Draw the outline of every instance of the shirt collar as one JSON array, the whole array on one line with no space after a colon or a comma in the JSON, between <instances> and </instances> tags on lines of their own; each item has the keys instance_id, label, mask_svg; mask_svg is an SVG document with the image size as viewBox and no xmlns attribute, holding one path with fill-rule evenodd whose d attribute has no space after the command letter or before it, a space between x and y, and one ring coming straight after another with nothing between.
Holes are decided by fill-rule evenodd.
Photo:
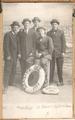
<instances>
[{"instance_id":1,"label":"shirt collar","mask_svg":"<svg viewBox=\"0 0 75 120\"><path fill-rule=\"evenodd\" d=\"M56 30L52 29L53 32L57 32L58 30L59 29Z\"/></svg>"},{"instance_id":2,"label":"shirt collar","mask_svg":"<svg viewBox=\"0 0 75 120\"><path fill-rule=\"evenodd\" d=\"M28 33L29 31L29 29L24 29L24 32Z\"/></svg>"},{"instance_id":3,"label":"shirt collar","mask_svg":"<svg viewBox=\"0 0 75 120\"><path fill-rule=\"evenodd\" d=\"M36 31L38 27L34 27L32 28Z\"/></svg>"}]
</instances>

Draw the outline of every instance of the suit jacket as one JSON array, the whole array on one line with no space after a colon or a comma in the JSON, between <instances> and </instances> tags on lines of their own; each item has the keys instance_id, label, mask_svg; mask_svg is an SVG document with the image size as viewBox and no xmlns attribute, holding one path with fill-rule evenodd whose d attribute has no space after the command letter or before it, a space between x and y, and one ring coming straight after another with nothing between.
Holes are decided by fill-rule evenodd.
<instances>
[{"instance_id":1,"label":"suit jacket","mask_svg":"<svg viewBox=\"0 0 75 120\"><path fill-rule=\"evenodd\" d=\"M54 48L52 40L49 36L44 36L46 37L41 38L43 37L39 37L36 42L36 50L38 50L38 52L43 54L44 53L46 55L50 54L52 57L52 53Z\"/></svg>"},{"instance_id":2,"label":"suit jacket","mask_svg":"<svg viewBox=\"0 0 75 120\"><path fill-rule=\"evenodd\" d=\"M36 32L35 28L34 27L34 26L31 28L30 29L32 33Z\"/></svg>"},{"instance_id":3,"label":"suit jacket","mask_svg":"<svg viewBox=\"0 0 75 120\"><path fill-rule=\"evenodd\" d=\"M65 53L66 49L66 43L64 35L64 32L63 31L58 29L57 31L52 30L47 33L47 35L51 37L53 41L54 47L54 52L52 53L55 53L55 56L58 57L62 56L62 53Z\"/></svg>"},{"instance_id":4,"label":"suit jacket","mask_svg":"<svg viewBox=\"0 0 75 120\"><path fill-rule=\"evenodd\" d=\"M23 59L27 59L32 53L32 56L34 56L35 46L36 33L35 35L34 32L30 29L27 34L24 30L20 30L18 34L19 37L18 42L18 46L19 54L21 54L21 58Z\"/></svg>"},{"instance_id":5,"label":"suit jacket","mask_svg":"<svg viewBox=\"0 0 75 120\"><path fill-rule=\"evenodd\" d=\"M11 31L9 32L7 32L4 36L3 46L4 54L4 59L8 59L6 58L10 56L12 59L16 59L17 58L18 50L18 43L17 45L18 41L17 43L18 37L18 36Z\"/></svg>"}]
</instances>

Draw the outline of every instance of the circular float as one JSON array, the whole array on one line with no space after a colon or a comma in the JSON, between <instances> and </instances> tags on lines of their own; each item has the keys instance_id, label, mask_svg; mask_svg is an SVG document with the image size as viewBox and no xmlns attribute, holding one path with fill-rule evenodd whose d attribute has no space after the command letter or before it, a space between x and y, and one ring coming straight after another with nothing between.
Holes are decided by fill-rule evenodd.
<instances>
[{"instance_id":1,"label":"circular float","mask_svg":"<svg viewBox=\"0 0 75 120\"><path fill-rule=\"evenodd\" d=\"M59 94L59 87L58 89L57 85L50 85L42 89L42 93L45 94L51 95L55 95Z\"/></svg>"},{"instance_id":2,"label":"circular float","mask_svg":"<svg viewBox=\"0 0 75 120\"><path fill-rule=\"evenodd\" d=\"M34 65L30 67L25 73L23 79L23 87L25 92L30 93L34 93L41 89L42 85L43 86L45 79L45 72L41 66L37 65Z\"/></svg>"}]
</instances>

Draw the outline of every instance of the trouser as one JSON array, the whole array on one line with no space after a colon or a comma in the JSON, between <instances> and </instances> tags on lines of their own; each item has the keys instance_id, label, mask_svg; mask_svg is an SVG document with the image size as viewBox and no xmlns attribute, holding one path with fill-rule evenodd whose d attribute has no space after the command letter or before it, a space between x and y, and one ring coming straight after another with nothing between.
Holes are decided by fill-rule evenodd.
<instances>
[{"instance_id":1,"label":"trouser","mask_svg":"<svg viewBox=\"0 0 75 120\"><path fill-rule=\"evenodd\" d=\"M25 62L27 61L24 59L20 59L21 71L21 79L23 79L23 77L26 71L32 64L32 63Z\"/></svg>"},{"instance_id":2,"label":"trouser","mask_svg":"<svg viewBox=\"0 0 75 120\"><path fill-rule=\"evenodd\" d=\"M50 61L47 59L43 57L43 58L35 60L40 64L38 65L42 65L40 66L44 69L45 73L45 81L43 87L45 87L49 85L49 73L50 69L49 65Z\"/></svg>"},{"instance_id":3,"label":"trouser","mask_svg":"<svg viewBox=\"0 0 75 120\"><path fill-rule=\"evenodd\" d=\"M21 72L21 78L23 78L23 76L26 70L26 61L23 59L20 60Z\"/></svg>"},{"instance_id":4,"label":"trouser","mask_svg":"<svg viewBox=\"0 0 75 120\"><path fill-rule=\"evenodd\" d=\"M53 81L55 68L55 62L57 66L57 71L59 82L63 82L63 57L59 57L57 58L53 57L50 63L50 83L54 82Z\"/></svg>"},{"instance_id":5,"label":"trouser","mask_svg":"<svg viewBox=\"0 0 75 120\"><path fill-rule=\"evenodd\" d=\"M5 60L4 63L4 74L3 78L4 76L3 81L4 85L4 89L7 89L8 87L8 85L13 85L13 84L15 80L16 71L17 59L13 60Z\"/></svg>"}]
</instances>

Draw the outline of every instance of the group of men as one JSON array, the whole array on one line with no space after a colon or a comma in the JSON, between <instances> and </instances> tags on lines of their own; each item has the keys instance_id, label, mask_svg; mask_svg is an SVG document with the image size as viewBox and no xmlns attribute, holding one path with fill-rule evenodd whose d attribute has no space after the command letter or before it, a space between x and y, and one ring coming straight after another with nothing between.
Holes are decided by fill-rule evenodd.
<instances>
[{"instance_id":1,"label":"group of men","mask_svg":"<svg viewBox=\"0 0 75 120\"><path fill-rule=\"evenodd\" d=\"M8 85L13 85L15 79L16 71L17 59L19 59L21 68L21 78L23 79L24 74L27 69L34 64L40 64L43 68L46 74L46 78L44 85L44 87L47 86L47 82L48 84L52 84L54 82L54 78L55 62L57 66L57 71L59 80L60 81L56 84L61 86L64 85L63 80L63 64L64 56L66 48L66 44L65 40L64 33L63 31L59 29L59 24L60 24L58 20L57 19L53 19L50 23L52 27L52 28L50 31L46 32L47 31L45 27L39 25L41 21L38 17L35 17L31 20L27 18L23 19L22 23L24 28L22 29L20 29L20 26L18 22L16 21L15 21L10 25L11 27L11 31L7 32L4 36L3 48L4 50L4 93L6 93L8 88ZM49 81L47 79L47 70L49 66L50 68L50 72ZM33 23L33 27L31 29L31 22ZM49 64L48 64L50 61L50 67Z\"/></svg>"}]
</instances>

